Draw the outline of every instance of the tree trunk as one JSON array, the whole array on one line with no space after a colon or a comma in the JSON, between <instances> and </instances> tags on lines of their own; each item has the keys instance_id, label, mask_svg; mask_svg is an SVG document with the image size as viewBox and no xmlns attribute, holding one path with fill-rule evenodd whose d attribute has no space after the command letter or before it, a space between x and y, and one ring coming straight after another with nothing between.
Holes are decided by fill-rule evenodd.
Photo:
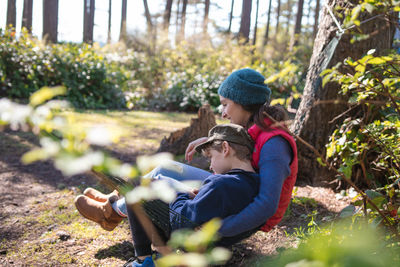
<instances>
[{"instance_id":1,"label":"tree trunk","mask_svg":"<svg viewBox=\"0 0 400 267\"><path fill-rule=\"evenodd\" d=\"M215 116L211 109L209 105L203 105L198 111L198 118L192 118L191 122L189 127L185 127L170 134L168 138L164 137L157 152L169 152L178 155L184 154L187 147L190 142L201 137L207 136L210 129L216 125Z\"/></svg>"},{"instance_id":2,"label":"tree trunk","mask_svg":"<svg viewBox=\"0 0 400 267\"><path fill-rule=\"evenodd\" d=\"M325 146L336 125L341 124L340 120L330 121L342 112L348 107L344 105L335 104L335 100L343 100L347 102L348 98L337 95L341 87L336 83L329 83L322 87L320 74L323 69L324 61L329 56L324 53L324 49L336 34L337 28L332 18L325 7L322 13L320 26L315 41L302 99L293 124L291 127L292 132L300 137L312 145L324 156L326 151ZM362 25L361 29L363 33L371 35L369 39L350 44L351 35L347 33L343 35L339 42L327 67L330 68L350 56L355 59L359 58L371 49L376 49L378 53L391 47L395 28L390 22L382 19L374 19ZM298 141L299 168L298 181L316 185L332 180L334 175L328 172L326 168L319 165L313 152L300 142ZM328 4L333 11L337 5L343 6L349 3L345 0L329 0ZM360 21L362 21L373 16L365 12L360 15ZM352 0L353 5L359 2L356 0Z\"/></svg>"},{"instance_id":3,"label":"tree trunk","mask_svg":"<svg viewBox=\"0 0 400 267\"><path fill-rule=\"evenodd\" d=\"M210 4L210 0L205 0L204 18L203 23L203 34L206 35L208 31L209 12Z\"/></svg>"},{"instance_id":4,"label":"tree trunk","mask_svg":"<svg viewBox=\"0 0 400 267\"><path fill-rule=\"evenodd\" d=\"M298 45L299 36L301 32L301 25L302 21L303 13L304 0L298 0L298 7L297 11L296 20L294 31L292 37L291 46L290 50L292 51L294 47Z\"/></svg>"},{"instance_id":5,"label":"tree trunk","mask_svg":"<svg viewBox=\"0 0 400 267\"><path fill-rule=\"evenodd\" d=\"M16 0L8 0L7 9L7 14L6 27L15 28L16 26Z\"/></svg>"},{"instance_id":6,"label":"tree trunk","mask_svg":"<svg viewBox=\"0 0 400 267\"><path fill-rule=\"evenodd\" d=\"M23 11L22 24L21 28L26 28L29 33L31 33L32 29L32 14L33 4L33 0L24 0Z\"/></svg>"},{"instance_id":7,"label":"tree trunk","mask_svg":"<svg viewBox=\"0 0 400 267\"><path fill-rule=\"evenodd\" d=\"M287 0L288 13L287 18L287 24L286 33L288 34L290 29L290 25L292 14L292 2L291 0Z\"/></svg>"},{"instance_id":8,"label":"tree trunk","mask_svg":"<svg viewBox=\"0 0 400 267\"><path fill-rule=\"evenodd\" d=\"M109 4L108 13L109 13L108 18L108 24L107 39L107 43L110 44L111 42L111 26L112 10L112 0L109 0Z\"/></svg>"},{"instance_id":9,"label":"tree trunk","mask_svg":"<svg viewBox=\"0 0 400 267\"><path fill-rule=\"evenodd\" d=\"M43 0L43 29L42 38L49 42L55 43L57 42L58 20L58 0Z\"/></svg>"},{"instance_id":10,"label":"tree trunk","mask_svg":"<svg viewBox=\"0 0 400 267\"><path fill-rule=\"evenodd\" d=\"M232 20L233 16L234 0L232 0L231 3L231 9L229 17L229 24L227 32L230 33L231 31Z\"/></svg>"},{"instance_id":11,"label":"tree trunk","mask_svg":"<svg viewBox=\"0 0 400 267\"><path fill-rule=\"evenodd\" d=\"M127 33L126 25L127 7L127 0L122 0L121 17L120 35L119 40L122 41L126 41Z\"/></svg>"},{"instance_id":12,"label":"tree trunk","mask_svg":"<svg viewBox=\"0 0 400 267\"><path fill-rule=\"evenodd\" d=\"M313 39L315 39L317 33L318 27L319 18L320 6L320 0L316 0L316 4L314 17L313 34Z\"/></svg>"},{"instance_id":13,"label":"tree trunk","mask_svg":"<svg viewBox=\"0 0 400 267\"><path fill-rule=\"evenodd\" d=\"M275 38L277 37L279 30L280 15L281 1L282 0L278 0L277 12L276 21L275 34Z\"/></svg>"},{"instance_id":14,"label":"tree trunk","mask_svg":"<svg viewBox=\"0 0 400 267\"><path fill-rule=\"evenodd\" d=\"M307 7L308 7L307 10L307 17L306 15L307 20L306 18L307 23L309 22L310 16L312 9L312 5L310 4L314 1L312 0L308 0Z\"/></svg>"},{"instance_id":15,"label":"tree trunk","mask_svg":"<svg viewBox=\"0 0 400 267\"><path fill-rule=\"evenodd\" d=\"M173 0L167 0L166 5L166 6L163 17L163 29L166 31L168 31L170 23L171 13L172 8Z\"/></svg>"},{"instance_id":16,"label":"tree trunk","mask_svg":"<svg viewBox=\"0 0 400 267\"><path fill-rule=\"evenodd\" d=\"M178 0L177 5L176 12L176 16L175 27L176 25L175 34L175 43L178 44L180 40L179 33L179 22L180 12L180 8L181 0Z\"/></svg>"},{"instance_id":17,"label":"tree trunk","mask_svg":"<svg viewBox=\"0 0 400 267\"><path fill-rule=\"evenodd\" d=\"M249 41L249 37L251 18L252 0L243 0L242 7L241 21L240 25L239 34L239 39L243 39L245 44L246 43Z\"/></svg>"},{"instance_id":18,"label":"tree trunk","mask_svg":"<svg viewBox=\"0 0 400 267\"><path fill-rule=\"evenodd\" d=\"M144 7L146 20L147 26L147 31L150 37L152 35L153 29L153 25L149 9L147 0L143 0Z\"/></svg>"},{"instance_id":19,"label":"tree trunk","mask_svg":"<svg viewBox=\"0 0 400 267\"><path fill-rule=\"evenodd\" d=\"M93 43L93 35L94 21L95 1L96 0L84 0L84 25L83 38L83 42L85 42L91 44Z\"/></svg>"},{"instance_id":20,"label":"tree trunk","mask_svg":"<svg viewBox=\"0 0 400 267\"><path fill-rule=\"evenodd\" d=\"M263 46L264 48L267 45L269 37L270 18L272 2L273 1L269 0L269 5L267 17L267 22L266 29L264 37Z\"/></svg>"},{"instance_id":21,"label":"tree trunk","mask_svg":"<svg viewBox=\"0 0 400 267\"><path fill-rule=\"evenodd\" d=\"M257 34L258 20L259 3L259 0L257 0L256 3L256 15L254 28L254 32L253 45L256 45L257 38Z\"/></svg>"},{"instance_id":22,"label":"tree trunk","mask_svg":"<svg viewBox=\"0 0 400 267\"><path fill-rule=\"evenodd\" d=\"M180 40L184 39L185 37L185 32L186 16L186 12L188 1L189 0L183 0L181 14L180 32Z\"/></svg>"}]
</instances>

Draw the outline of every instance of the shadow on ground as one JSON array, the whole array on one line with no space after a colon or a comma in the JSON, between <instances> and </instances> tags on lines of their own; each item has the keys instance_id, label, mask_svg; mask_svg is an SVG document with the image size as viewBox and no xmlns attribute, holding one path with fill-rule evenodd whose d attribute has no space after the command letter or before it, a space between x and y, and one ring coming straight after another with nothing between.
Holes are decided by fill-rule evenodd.
<instances>
[{"instance_id":1,"label":"shadow on ground","mask_svg":"<svg viewBox=\"0 0 400 267\"><path fill-rule=\"evenodd\" d=\"M118 244L108 247L109 248L99 250L95 255L96 260L97 259L103 259L112 257L127 261L132 257L134 257L134 249L132 243L127 241L125 241Z\"/></svg>"}]
</instances>

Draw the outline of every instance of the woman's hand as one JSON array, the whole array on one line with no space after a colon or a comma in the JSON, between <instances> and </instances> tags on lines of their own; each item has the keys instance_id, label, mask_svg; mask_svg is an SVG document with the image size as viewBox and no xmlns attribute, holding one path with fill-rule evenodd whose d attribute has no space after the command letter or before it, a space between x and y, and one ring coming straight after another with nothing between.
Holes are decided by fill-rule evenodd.
<instances>
[{"instance_id":1,"label":"woman's hand","mask_svg":"<svg viewBox=\"0 0 400 267\"><path fill-rule=\"evenodd\" d=\"M207 141L208 138L206 137L201 137L189 143L188 147L186 148L185 155L185 159L187 162L191 162L193 158L194 153L196 152L195 149L196 146Z\"/></svg>"},{"instance_id":2,"label":"woman's hand","mask_svg":"<svg viewBox=\"0 0 400 267\"><path fill-rule=\"evenodd\" d=\"M200 189L192 189L192 190L188 192L190 199L192 199L198 194L199 190Z\"/></svg>"}]
</instances>

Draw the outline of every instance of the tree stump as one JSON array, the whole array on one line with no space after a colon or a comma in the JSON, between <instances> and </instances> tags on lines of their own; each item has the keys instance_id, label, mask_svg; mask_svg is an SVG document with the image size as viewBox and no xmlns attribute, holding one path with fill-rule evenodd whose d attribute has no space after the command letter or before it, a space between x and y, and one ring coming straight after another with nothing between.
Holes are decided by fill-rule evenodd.
<instances>
[{"instance_id":1,"label":"tree stump","mask_svg":"<svg viewBox=\"0 0 400 267\"><path fill-rule=\"evenodd\" d=\"M192 118L189 126L171 133L169 137L164 137L161 142L160 146L157 152L169 152L176 155L184 154L187 147L190 142L201 137L207 136L210 129L216 125L215 116L210 107L210 105L203 105L198 111L198 118Z\"/></svg>"}]
</instances>

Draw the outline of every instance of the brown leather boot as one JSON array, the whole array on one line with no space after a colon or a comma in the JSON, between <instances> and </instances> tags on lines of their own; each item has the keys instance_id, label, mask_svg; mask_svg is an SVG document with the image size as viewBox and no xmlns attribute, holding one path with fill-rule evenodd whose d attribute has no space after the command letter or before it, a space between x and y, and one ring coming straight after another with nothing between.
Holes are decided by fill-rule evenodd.
<instances>
[{"instance_id":1,"label":"brown leather boot","mask_svg":"<svg viewBox=\"0 0 400 267\"><path fill-rule=\"evenodd\" d=\"M111 193L106 195L99 191L93 188L90 187L84 190L83 195L100 202L106 202L110 197L117 196L119 199L119 194L117 190L115 190Z\"/></svg>"},{"instance_id":2,"label":"brown leather boot","mask_svg":"<svg viewBox=\"0 0 400 267\"><path fill-rule=\"evenodd\" d=\"M82 216L88 219L97 223L104 229L108 231L111 231L124 219L114 211L111 205L110 199L113 203L119 197L115 196L111 197L104 202L100 202L83 195L79 195L74 202L77 209Z\"/></svg>"}]
</instances>

